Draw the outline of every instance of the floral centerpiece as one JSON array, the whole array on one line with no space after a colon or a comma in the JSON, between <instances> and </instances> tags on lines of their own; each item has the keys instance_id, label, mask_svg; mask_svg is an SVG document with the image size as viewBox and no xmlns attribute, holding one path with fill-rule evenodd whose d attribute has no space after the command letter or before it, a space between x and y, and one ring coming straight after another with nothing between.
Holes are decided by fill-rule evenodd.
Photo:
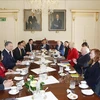
<instances>
[{"instance_id":1,"label":"floral centerpiece","mask_svg":"<svg viewBox=\"0 0 100 100\"><path fill-rule=\"evenodd\" d=\"M38 80L34 79L34 76L33 75L29 75L29 79L25 84L26 88L30 89L29 90L29 91L33 92L37 90L37 88L41 90L43 89L43 86L44 82L39 82Z\"/></svg>"}]
</instances>

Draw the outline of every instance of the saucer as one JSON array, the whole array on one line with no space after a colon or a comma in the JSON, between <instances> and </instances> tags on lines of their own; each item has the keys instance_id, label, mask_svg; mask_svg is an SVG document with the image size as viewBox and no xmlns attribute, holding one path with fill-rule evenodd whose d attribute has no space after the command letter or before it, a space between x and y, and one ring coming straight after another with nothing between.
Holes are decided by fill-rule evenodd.
<instances>
[{"instance_id":1,"label":"saucer","mask_svg":"<svg viewBox=\"0 0 100 100\"><path fill-rule=\"evenodd\" d=\"M72 74L76 73L75 69L74 71L69 71L70 74Z\"/></svg>"},{"instance_id":2,"label":"saucer","mask_svg":"<svg viewBox=\"0 0 100 100\"><path fill-rule=\"evenodd\" d=\"M67 74L63 73L58 74L61 76L67 76L65 75Z\"/></svg>"},{"instance_id":3,"label":"saucer","mask_svg":"<svg viewBox=\"0 0 100 100\"><path fill-rule=\"evenodd\" d=\"M65 71L70 71L72 69L68 68L65 68Z\"/></svg>"},{"instance_id":4,"label":"saucer","mask_svg":"<svg viewBox=\"0 0 100 100\"><path fill-rule=\"evenodd\" d=\"M83 89L85 89L89 87L86 83L85 85L79 84L79 87Z\"/></svg>"},{"instance_id":5,"label":"saucer","mask_svg":"<svg viewBox=\"0 0 100 100\"><path fill-rule=\"evenodd\" d=\"M71 93L67 95L68 98L72 100L76 100L78 97L78 95L73 93Z\"/></svg>"},{"instance_id":6,"label":"saucer","mask_svg":"<svg viewBox=\"0 0 100 100\"><path fill-rule=\"evenodd\" d=\"M15 93L12 89L11 91L10 89L9 94L14 95L18 94L19 93L18 89Z\"/></svg>"},{"instance_id":7,"label":"saucer","mask_svg":"<svg viewBox=\"0 0 100 100\"><path fill-rule=\"evenodd\" d=\"M26 75L28 73L23 72L21 73L19 74L21 75Z\"/></svg>"},{"instance_id":8,"label":"saucer","mask_svg":"<svg viewBox=\"0 0 100 100\"><path fill-rule=\"evenodd\" d=\"M19 81L23 79L23 77L16 77L18 76L14 77L14 80Z\"/></svg>"},{"instance_id":9,"label":"saucer","mask_svg":"<svg viewBox=\"0 0 100 100\"><path fill-rule=\"evenodd\" d=\"M81 90L81 92L85 95L93 95L94 93L92 89L87 89L85 90Z\"/></svg>"}]
</instances>

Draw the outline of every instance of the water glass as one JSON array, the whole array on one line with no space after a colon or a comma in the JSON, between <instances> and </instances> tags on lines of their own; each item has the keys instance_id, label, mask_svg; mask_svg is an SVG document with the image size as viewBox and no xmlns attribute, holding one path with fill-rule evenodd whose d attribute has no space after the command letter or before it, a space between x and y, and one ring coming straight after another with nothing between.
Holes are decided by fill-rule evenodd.
<instances>
[{"instance_id":1,"label":"water glass","mask_svg":"<svg viewBox=\"0 0 100 100\"><path fill-rule=\"evenodd\" d=\"M75 89L75 81L74 80L70 80L70 84L69 88L71 89Z\"/></svg>"},{"instance_id":2,"label":"water glass","mask_svg":"<svg viewBox=\"0 0 100 100\"><path fill-rule=\"evenodd\" d=\"M22 90L22 84L20 83L15 84L17 85L17 89L20 90Z\"/></svg>"},{"instance_id":3,"label":"water glass","mask_svg":"<svg viewBox=\"0 0 100 100\"><path fill-rule=\"evenodd\" d=\"M61 66L59 66L59 72L62 73L63 73L63 67Z\"/></svg>"},{"instance_id":4,"label":"water glass","mask_svg":"<svg viewBox=\"0 0 100 100\"><path fill-rule=\"evenodd\" d=\"M48 77L48 75L46 71L45 73L43 73L39 74L39 79L42 80L46 80Z\"/></svg>"},{"instance_id":5,"label":"water glass","mask_svg":"<svg viewBox=\"0 0 100 100\"><path fill-rule=\"evenodd\" d=\"M58 63L57 62L57 59L54 58L54 64Z\"/></svg>"}]
</instances>

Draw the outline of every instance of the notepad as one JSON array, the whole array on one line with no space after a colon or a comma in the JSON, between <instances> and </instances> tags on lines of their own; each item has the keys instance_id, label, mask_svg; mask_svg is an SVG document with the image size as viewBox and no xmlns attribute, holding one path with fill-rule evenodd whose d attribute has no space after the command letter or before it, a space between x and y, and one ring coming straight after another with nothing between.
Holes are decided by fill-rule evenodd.
<instances>
[{"instance_id":1,"label":"notepad","mask_svg":"<svg viewBox=\"0 0 100 100\"><path fill-rule=\"evenodd\" d=\"M77 77L75 78L79 77L79 74L71 74L71 77Z\"/></svg>"}]
</instances>

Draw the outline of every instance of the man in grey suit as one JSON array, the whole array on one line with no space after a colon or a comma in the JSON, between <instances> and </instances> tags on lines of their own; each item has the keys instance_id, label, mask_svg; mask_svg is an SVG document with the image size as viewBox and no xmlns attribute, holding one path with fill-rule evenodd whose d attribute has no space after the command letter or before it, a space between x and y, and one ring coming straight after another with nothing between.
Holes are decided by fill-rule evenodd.
<instances>
[{"instance_id":1,"label":"man in grey suit","mask_svg":"<svg viewBox=\"0 0 100 100\"><path fill-rule=\"evenodd\" d=\"M52 23L51 28L52 29L62 29L62 21L59 16L59 14L56 14L56 17Z\"/></svg>"},{"instance_id":2,"label":"man in grey suit","mask_svg":"<svg viewBox=\"0 0 100 100\"><path fill-rule=\"evenodd\" d=\"M32 13L31 17L30 15L28 19L28 23L29 27L28 25L29 29L35 30L33 29L38 30L40 30L40 26L38 22L37 24L37 20L33 12Z\"/></svg>"},{"instance_id":3,"label":"man in grey suit","mask_svg":"<svg viewBox=\"0 0 100 100\"><path fill-rule=\"evenodd\" d=\"M29 16L28 21L29 25L31 29L34 28L35 28L35 23L37 23L37 20L33 12L32 15L33 16Z\"/></svg>"}]
</instances>

